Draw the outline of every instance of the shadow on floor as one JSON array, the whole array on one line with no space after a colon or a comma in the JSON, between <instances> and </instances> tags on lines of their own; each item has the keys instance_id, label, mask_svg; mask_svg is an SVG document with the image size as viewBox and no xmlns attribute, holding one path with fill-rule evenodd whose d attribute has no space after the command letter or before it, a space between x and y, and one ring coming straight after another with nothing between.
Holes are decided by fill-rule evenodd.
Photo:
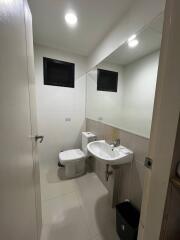
<instances>
[{"instance_id":1,"label":"shadow on floor","mask_svg":"<svg viewBox=\"0 0 180 240\"><path fill-rule=\"evenodd\" d=\"M55 220L49 224L45 224L43 227L42 236L41 235L41 240L86 240L92 240L89 235L88 227L86 225L83 217L79 207L75 207L65 211L64 213L58 216L57 214L56 219L52 219Z\"/></svg>"},{"instance_id":2,"label":"shadow on floor","mask_svg":"<svg viewBox=\"0 0 180 240\"><path fill-rule=\"evenodd\" d=\"M103 240L119 240L119 239L116 233L116 215L115 208L113 209L112 210L111 205L108 194L99 198L96 202L95 206L95 210L96 222L99 229L99 231Z\"/></svg>"}]
</instances>

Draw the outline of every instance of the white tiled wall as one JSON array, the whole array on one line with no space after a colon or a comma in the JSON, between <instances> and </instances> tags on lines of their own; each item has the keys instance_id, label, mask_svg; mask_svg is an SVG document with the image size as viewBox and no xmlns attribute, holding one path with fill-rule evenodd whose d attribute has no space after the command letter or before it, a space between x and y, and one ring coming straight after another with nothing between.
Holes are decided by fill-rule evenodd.
<instances>
[{"instance_id":1,"label":"white tiled wall","mask_svg":"<svg viewBox=\"0 0 180 240\"><path fill-rule=\"evenodd\" d=\"M86 78L85 74L86 70L86 58L81 57L70 54L54 49L36 45L35 48L35 70L36 82L37 104L38 126L39 134L44 135L44 141L42 145L39 145L39 149L40 161L41 167L49 168L53 167L57 165L58 157L58 153L62 150L70 148L81 147L81 133L85 128L85 92ZM43 57L47 57L51 58L75 63L75 88L70 88L54 86L44 85L43 72ZM66 118L70 118L72 121L66 121Z\"/></svg>"}]
</instances>

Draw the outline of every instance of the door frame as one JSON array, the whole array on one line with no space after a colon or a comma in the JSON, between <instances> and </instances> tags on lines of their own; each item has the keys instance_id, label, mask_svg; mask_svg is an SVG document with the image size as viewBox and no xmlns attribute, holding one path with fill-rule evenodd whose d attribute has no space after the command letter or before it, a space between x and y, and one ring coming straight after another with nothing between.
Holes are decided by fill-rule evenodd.
<instances>
[{"instance_id":1,"label":"door frame","mask_svg":"<svg viewBox=\"0 0 180 240\"><path fill-rule=\"evenodd\" d=\"M180 64L179 66L180 58L180 33L178 30L178 24L180 21L180 0L167 0L166 4L163 34L161 49L156 92L150 140L149 152L148 157L152 159L153 163L152 168L145 170L145 176L143 196L139 229L138 240L159 240L161 228L166 199L171 168L175 143L178 124L180 108Z\"/></svg>"}]
</instances>

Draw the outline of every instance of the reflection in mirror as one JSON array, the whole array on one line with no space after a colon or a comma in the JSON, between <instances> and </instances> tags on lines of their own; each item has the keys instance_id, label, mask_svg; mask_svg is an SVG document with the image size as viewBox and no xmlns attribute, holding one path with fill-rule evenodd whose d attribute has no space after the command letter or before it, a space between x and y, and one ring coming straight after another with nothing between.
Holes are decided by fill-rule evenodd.
<instances>
[{"instance_id":1,"label":"reflection in mirror","mask_svg":"<svg viewBox=\"0 0 180 240\"><path fill-rule=\"evenodd\" d=\"M86 118L93 120L102 122L117 128L122 129L135 134L149 138L150 134L153 108L156 84L159 59L159 52L161 44L163 21L163 14L157 18L147 27L140 32L133 36L118 49L109 56L100 64L98 66L87 73L87 91L86 114ZM117 91L113 91L115 82L115 76L117 76ZM103 88L99 89L98 84L101 80L101 85L104 84ZM106 74L98 74L104 70L108 70ZM113 83L107 84L108 80Z\"/></svg>"}]
</instances>

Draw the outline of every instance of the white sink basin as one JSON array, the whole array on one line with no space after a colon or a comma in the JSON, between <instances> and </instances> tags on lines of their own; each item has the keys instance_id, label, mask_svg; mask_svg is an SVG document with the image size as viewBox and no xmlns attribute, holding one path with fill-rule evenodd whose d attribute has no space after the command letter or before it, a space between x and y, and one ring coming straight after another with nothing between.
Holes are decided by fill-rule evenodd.
<instances>
[{"instance_id":1,"label":"white sink basin","mask_svg":"<svg viewBox=\"0 0 180 240\"><path fill-rule=\"evenodd\" d=\"M107 164L114 165L119 165L129 163L133 160L133 152L125 147L123 146L114 147L110 145L104 140L102 140L98 141L90 142L87 146L88 151L95 157L99 160L103 161Z\"/></svg>"}]
</instances>

